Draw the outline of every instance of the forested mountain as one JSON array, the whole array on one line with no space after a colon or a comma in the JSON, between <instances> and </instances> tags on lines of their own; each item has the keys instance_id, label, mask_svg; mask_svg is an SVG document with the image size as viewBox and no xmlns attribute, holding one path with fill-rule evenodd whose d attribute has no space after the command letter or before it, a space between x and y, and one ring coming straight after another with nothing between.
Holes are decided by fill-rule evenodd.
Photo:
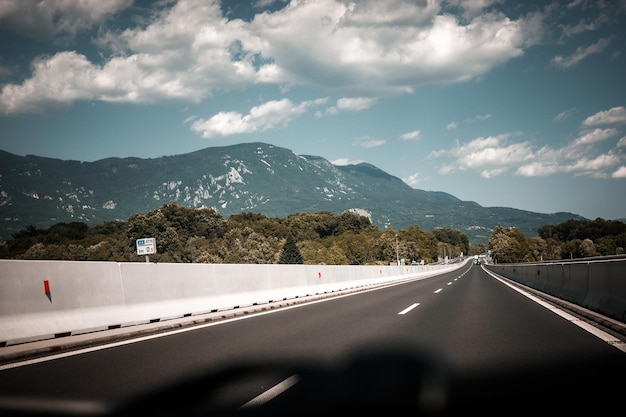
<instances>
[{"instance_id":1,"label":"forested mountain","mask_svg":"<svg viewBox=\"0 0 626 417\"><path fill-rule=\"evenodd\" d=\"M483 207L474 202L461 200L447 193L413 189L401 180L369 164L337 166L318 156L298 155L287 149L264 143L247 143L230 146L206 148L192 153L150 159L130 158L109 158L93 162L62 160L29 155L20 156L0 151L0 242L9 239L13 234L30 226L45 228L60 222L83 222L91 226L114 220L124 221L134 214L151 211L170 201L191 208L213 208L225 218L237 213L254 212L270 217L283 217L297 213L326 211L337 214L348 210L369 217L372 223L382 229L388 226L397 230L414 224L427 231L443 228L458 230L468 235L472 242L485 242L497 225L517 228L528 236L534 236L540 227L583 217L570 213L545 214L503 207Z\"/></svg>"}]
</instances>

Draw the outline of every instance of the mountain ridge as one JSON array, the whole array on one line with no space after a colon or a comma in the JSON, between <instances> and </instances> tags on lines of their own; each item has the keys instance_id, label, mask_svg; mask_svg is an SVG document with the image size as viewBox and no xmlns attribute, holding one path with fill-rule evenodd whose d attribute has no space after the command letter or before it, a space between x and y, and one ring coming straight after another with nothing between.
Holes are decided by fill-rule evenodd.
<instances>
[{"instance_id":1,"label":"mountain ridge","mask_svg":"<svg viewBox=\"0 0 626 417\"><path fill-rule=\"evenodd\" d=\"M472 242L486 241L495 226L516 227L528 236L535 236L538 227L584 217L571 213L538 213L506 207L484 207L473 201L465 201L445 192L414 189L400 179L368 163L338 166L319 156L294 154L291 150L261 142L253 142L226 146L204 148L190 153L153 158L113 157L90 162L57 159L31 155L21 156L0 150L0 241L6 240L14 233L30 225L44 229L58 222L80 221L93 225L112 220L125 220L133 214L152 210L170 201L189 207L213 207L224 217L244 211L261 213L269 217L283 217L300 212L330 211L336 214L348 210L366 214L379 228L389 226L397 230L415 224L422 229L451 228L465 232Z\"/></svg>"}]
</instances>

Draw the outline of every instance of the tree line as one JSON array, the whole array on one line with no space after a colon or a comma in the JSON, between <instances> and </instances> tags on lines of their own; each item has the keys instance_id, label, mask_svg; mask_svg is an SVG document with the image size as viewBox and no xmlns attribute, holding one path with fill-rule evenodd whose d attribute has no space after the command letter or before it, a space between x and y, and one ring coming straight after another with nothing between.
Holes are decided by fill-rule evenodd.
<instances>
[{"instance_id":1,"label":"tree line","mask_svg":"<svg viewBox=\"0 0 626 417\"><path fill-rule=\"evenodd\" d=\"M495 261L503 263L566 259L621 254L626 246L626 223L614 220L570 220L561 224L541 226L536 236L529 238L517 229L498 226L494 229L486 244L471 243L467 235L459 231L445 228L425 231L414 225L396 231L389 227L381 230L370 222L369 218L347 211L337 215L330 212L298 213L282 218L269 218L262 214L249 212L233 214L227 220L212 208L189 208L170 202L154 210L133 215L125 221L111 221L91 227L81 222L57 223L45 230L31 226L13 234L12 238L0 246L0 258L11 259L82 260L131 262L145 262L144 258L136 254L136 239L151 237L156 239L157 253L150 255L150 260L156 262L194 263L311 264L346 265L385 265L399 261L433 263L448 257L482 254L488 250Z\"/></svg>"},{"instance_id":2,"label":"tree line","mask_svg":"<svg viewBox=\"0 0 626 417\"><path fill-rule=\"evenodd\" d=\"M282 218L269 218L262 214L249 212L233 214L227 220L212 208L189 208L170 202L152 211L136 214L123 221L110 221L90 227L82 222L57 223L46 230L30 226L16 233L0 247L0 257L14 259L83 260L129 262L146 261L136 253L136 239L152 237L156 239L157 253L150 255L150 260L156 262L195 263L250 263L254 264L283 263L345 265L384 265L402 260L406 263L418 262L433 263L445 256L452 257L472 252L479 253L485 248L470 244L467 235L453 229L440 229L430 232L421 230L417 225L395 231L390 227L381 230L370 222L369 218L348 211L337 215L330 212L298 213Z\"/></svg>"},{"instance_id":3,"label":"tree line","mask_svg":"<svg viewBox=\"0 0 626 417\"><path fill-rule=\"evenodd\" d=\"M556 225L547 225L538 229L537 236L528 238L515 228L506 228L499 226L492 232L487 246L491 253L491 257L498 262L507 263L542 261L580 258L597 256L622 255L626 246L626 223L616 220L606 220L598 218L594 220L580 220L572 219Z\"/></svg>"}]
</instances>

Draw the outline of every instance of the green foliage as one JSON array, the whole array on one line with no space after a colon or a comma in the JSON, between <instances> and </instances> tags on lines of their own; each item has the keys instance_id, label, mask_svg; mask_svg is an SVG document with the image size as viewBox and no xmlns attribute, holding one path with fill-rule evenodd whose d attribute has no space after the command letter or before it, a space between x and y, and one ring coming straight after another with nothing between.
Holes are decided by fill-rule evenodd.
<instances>
[{"instance_id":1,"label":"green foliage","mask_svg":"<svg viewBox=\"0 0 626 417\"><path fill-rule=\"evenodd\" d=\"M491 236L488 243L488 247L491 251L491 257L498 262L505 263L511 263L529 261L533 260L532 254L529 243L525 236L518 230L514 228L505 228L498 226Z\"/></svg>"},{"instance_id":2,"label":"green foliage","mask_svg":"<svg viewBox=\"0 0 626 417\"><path fill-rule=\"evenodd\" d=\"M136 252L136 240L142 238L155 238L158 252L150 255L150 260L157 262L200 263L284 263L349 265L386 265L396 260L396 256L408 263L423 260L428 263L438 259L441 245L446 245L448 255L468 251L467 236L453 230L443 230L437 233L423 231L417 225L396 231L390 229L380 230L365 217L348 211L335 215L328 211L292 214L284 218L269 218L262 214L246 212L234 214L226 221L215 210L204 208L188 208L171 201L154 210L130 216L127 221L112 221L91 227L79 222L58 223L45 230L31 226L14 234L13 238L0 247L0 256L4 258L23 259L48 259L122 261L145 261Z\"/></svg>"},{"instance_id":3,"label":"green foliage","mask_svg":"<svg viewBox=\"0 0 626 417\"><path fill-rule=\"evenodd\" d=\"M258 264L276 263L278 253L280 249L280 240L273 237L268 237L256 232L250 226L243 229L235 228L227 232L217 250L219 258L225 263L235 263Z\"/></svg>"},{"instance_id":4,"label":"green foliage","mask_svg":"<svg viewBox=\"0 0 626 417\"><path fill-rule=\"evenodd\" d=\"M281 251L278 262L280 264L303 264L304 260L299 250L296 245L295 241L291 234L289 234L286 239Z\"/></svg>"},{"instance_id":5,"label":"green foliage","mask_svg":"<svg viewBox=\"0 0 626 417\"><path fill-rule=\"evenodd\" d=\"M399 259L408 264L414 261L433 262L445 257L480 254L489 249L497 262L519 262L575 258L623 253L626 246L626 223L597 219L593 221L573 220L540 228L536 237L528 238L518 229L499 226L492 232L487 244L470 243L467 235L450 227L428 232L415 225L395 231L389 227L381 231L366 218L348 211L335 215L328 211L292 214L284 218L269 218L262 214L247 212L234 214L226 221L216 210L205 208L188 208L171 201L154 210L130 216L127 221L109 221L92 227L80 222L60 222L44 230L31 225L13 234L13 238L0 246L0 257L11 259L89 260L112 261L144 261L136 252L136 239L154 237L157 243L157 253L149 256L151 260L157 262L214 263L292 263L340 265L387 265Z\"/></svg>"},{"instance_id":6,"label":"green foliage","mask_svg":"<svg viewBox=\"0 0 626 417\"><path fill-rule=\"evenodd\" d=\"M447 228L441 228L433 231L435 238L440 242L450 244L461 249L464 254L468 254L470 249L469 239L467 235L460 232L460 231Z\"/></svg>"},{"instance_id":7,"label":"green foliage","mask_svg":"<svg viewBox=\"0 0 626 417\"><path fill-rule=\"evenodd\" d=\"M526 239L518 229L505 229L498 226L489 239L488 247L492 252L492 256L499 262L518 262L568 259L621 254L626 246L626 223L613 220L604 220L599 218L593 221L573 219L554 225L547 225L540 228L536 237Z\"/></svg>"}]
</instances>

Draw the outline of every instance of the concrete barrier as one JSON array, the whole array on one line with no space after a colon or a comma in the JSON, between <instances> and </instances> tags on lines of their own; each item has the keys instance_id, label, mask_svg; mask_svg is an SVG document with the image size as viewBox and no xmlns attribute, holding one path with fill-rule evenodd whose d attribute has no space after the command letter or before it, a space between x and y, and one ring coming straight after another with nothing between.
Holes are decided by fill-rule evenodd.
<instances>
[{"instance_id":1,"label":"concrete barrier","mask_svg":"<svg viewBox=\"0 0 626 417\"><path fill-rule=\"evenodd\" d=\"M626 323L626 258L621 257L612 259L607 259L538 263L516 264L487 264L486 268L509 279L612 318Z\"/></svg>"},{"instance_id":2,"label":"concrete barrier","mask_svg":"<svg viewBox=\"0 0 626 417\"><path fill-rule=\"evenodd\" d=\"M307 296L432 276L459 268L465 264L402 266L368 266L213 264L128 263L99 262L0 260L0 347L45 339L171 319Z\"/></svg>"}]
</instances>

